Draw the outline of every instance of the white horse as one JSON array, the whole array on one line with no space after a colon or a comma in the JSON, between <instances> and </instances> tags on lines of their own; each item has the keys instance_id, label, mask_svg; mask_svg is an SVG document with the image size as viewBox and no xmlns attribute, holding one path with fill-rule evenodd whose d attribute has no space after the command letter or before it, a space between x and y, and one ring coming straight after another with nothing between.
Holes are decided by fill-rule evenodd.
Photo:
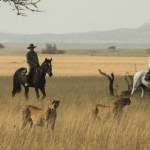
<instances>
[{"instance_id":1,"label":"white horse","mask_svg":"<svg viewBox=\"0 0 150 150\"><path fill-rule=\"evenodd\" d=\"M138 87L141 87L142 91L141 96L141 98L143 98L147 87L150 91L150 82L149 82L145 80L145 76L147 73L147 71L138 71L140 72L136 72L135 76L134 74L133 83L133 88L131 94L132 97L135 91Z\"/></svg>"}]
</instances>

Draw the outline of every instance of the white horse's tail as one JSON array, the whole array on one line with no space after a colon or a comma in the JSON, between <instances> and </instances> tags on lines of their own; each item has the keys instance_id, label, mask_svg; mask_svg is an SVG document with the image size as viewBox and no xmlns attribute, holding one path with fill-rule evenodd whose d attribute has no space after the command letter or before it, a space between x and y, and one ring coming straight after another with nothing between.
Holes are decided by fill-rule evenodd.
<instances>
[{"instance_id":1,"label":"white horse's tail","mask_svg":"<svg viewBox=\"0 0 150 150\"><path fill-rule=\"evenodd\" d=\"M134 77L133 80L133 87L138 87L141 83L141 75L140 77L137 73L139 72L137 72Z\"/></svg>"},{"instance_id":2,"label":"white horse's tail","mask_svg":"<svg viewBox=\"0 0 150 150\"><path fill-rule=\"evenodd\" d=\"M132 96L133 94L137 88L138 87L142 84L141 79L142 78L144 73L146 72L144 71L139 71L141 72L136 72L133 79L133 88L131 94Z\"/></svg>"}]
</instances>

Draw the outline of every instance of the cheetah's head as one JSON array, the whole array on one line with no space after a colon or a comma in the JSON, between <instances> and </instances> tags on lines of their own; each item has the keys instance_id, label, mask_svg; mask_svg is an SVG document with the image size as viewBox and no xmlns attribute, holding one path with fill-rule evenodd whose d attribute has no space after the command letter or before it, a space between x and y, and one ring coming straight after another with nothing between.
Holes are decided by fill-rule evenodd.
<instances>
[{"instance_id":1,"label":"cheetah's head","mask_svg":"<svg viewBox=\"0 0 150 150\"><path fill-rule=\"evenodd\" d=\"M54 110L58 108L60 101L56 100L51 100L49 103L49 104L52 110L53 109Z\"/></svg>"},{"instance_id":2,"label":"cheetah's head","mask_svg":"<svg viewBox=\"0 0 150 150\"><path fill-rule=\"evenodd\" d=\"M124 105L130 105L131 102L130 98L124 98L123 102L124 100Z\"/></svg>"},{"instance_id":3,"label":"cheetah's head","mask_svg":"<svg viewBox=\"0 0 150 150\"><path fill-rule=\"evenodd\" d=\"M130 98L126 97L121 97L119 100L114 103L116 107L124 107L126 105L130 105L131 101Z\"/></svg>"}]
</instances>

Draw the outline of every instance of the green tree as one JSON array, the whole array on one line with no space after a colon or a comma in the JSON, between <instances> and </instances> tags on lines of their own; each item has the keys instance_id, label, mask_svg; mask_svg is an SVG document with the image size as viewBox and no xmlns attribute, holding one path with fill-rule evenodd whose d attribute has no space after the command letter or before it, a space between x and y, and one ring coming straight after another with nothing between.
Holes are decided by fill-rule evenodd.
<instances>
[{"instance_id":1,"label":"green tree","mask_svg":"<svg viewBox=\"0 0 150 150\"><path fill-rule=\"evenodd\" d=\"M54 50L52 51L57 51L57 47L55 43L52 49Z\"/></svg>"},{"instance_id":2,"label":"green tree","mask_svg":"<svg viewBox=\"0 0 150 150\"><path fill-rule=\"evenodd\" d=\"M43 52L40 53L45 54L64 54L65 51L61 50L57 50L57 48L56 44L53 45L48 43L44 46L47 47L41 51Z\"/></svg>"},{"instance_id":3,"label":"green tree","mask_svg":"<svg viewBox=\"0 0 150 150\"><path fill-rule=\"evenodd\" d=\"M116 47L115 46L111 46L107 48L110 49L114 51L115 51Z\"/></svg>"},{"instance_id":4,"label":"green tree","mask_svg":"<svg viewBox=\"0 0 150 150\"><path fill-rule=\"evenodd\" d=\"M9 3L9 4L14 8L12 9L17 11L17 15L26 16L27 16L26 13L22 13L26 10L28 10L34 12L40 12L40 10L38 10L37 3L38 3L42 0L0 0L1 1Z\"/></svg>"},{"instance_id":5,"label":"green tree","mask_svg":"<svg viewBox=\"0 0 150 150\"><path fill-rule=\"evenodd\" d=\"M148 53L149 55L150 53L150 49L146 49Z\"/></svg>"},{"instance_id":6,"label":"green tree","mask_svg":"<svg viewBox=\"0 0 150 150\"><path fill-rule=\"evenodd\" d=\"M4 45L0 43L0 50L4 48L6 47Z\"/></svg>"}]
</instances>

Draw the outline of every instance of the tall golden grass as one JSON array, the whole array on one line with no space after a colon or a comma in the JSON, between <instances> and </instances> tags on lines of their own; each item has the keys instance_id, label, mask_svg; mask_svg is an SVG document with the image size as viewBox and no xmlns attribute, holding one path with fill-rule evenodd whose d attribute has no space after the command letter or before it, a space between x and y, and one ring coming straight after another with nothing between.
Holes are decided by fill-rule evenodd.
<instances>
[{"instance_id":1,"label":"tall golden grass","mask_svg":"<svg viewBox=\"0 0 150 150\"><path fill-rule=\"evenodd\" d=\"M99 103L105 105L109 105L118 99L117 96L113 97L107 96L106 88L108 85L108 80L103 77L82 76L78 77L57 77L47 78L46 91L47 95L46 99L37 101L34 89L30 88L29 95L29 100L25 100L23 91L13 99L11 98L12 84L12 77L0 77L1 84L0 89L0 128L0 150L58 150L56 149L63 150L149 150L150 146L149 140L150 138L150 116L149 118L150 110L150 99L148 94L144 100L140 99L138 94L131 98L131 104L125 107L124 110L123 116L119 124L108 120L104 123L94 121L91 117L91 109L93 105ZM48 101L53 99L60 100L60 105L57 110L57 118L54 132L52 133L47 129L40 127L30 128L29 123L24 130L20 130L20 112L21 108L28 104L41 108L43 108L48 105ZM124 78L116 76L114 85L119 84L118 93L119 95L122 90L126 90L127 88Z\"/></svg>"},{"instance_id":2,"label":"tall golden grass","mask_svg":"<svg viewBox=\"0 0 150 150\"><path fill-rule=\"evenodd\" d=\"M39 55L40 64L44 61L46 57L49 58L53 58L52 64L53 66L53 72L54 76L99 76L98 69L100 69L105 72L109 74L112 72L116 75L122 76L126 74L127 72L133 75L135 74L135 71L144 70L148 70L148 57L118 57L98 56L85 56L77 55L79 56L67 55ZM19 56L0 56L0 76L12 76L17 69L21 67L26 67L26 57L21 55Z\"/></svg>"}]
</instances>

